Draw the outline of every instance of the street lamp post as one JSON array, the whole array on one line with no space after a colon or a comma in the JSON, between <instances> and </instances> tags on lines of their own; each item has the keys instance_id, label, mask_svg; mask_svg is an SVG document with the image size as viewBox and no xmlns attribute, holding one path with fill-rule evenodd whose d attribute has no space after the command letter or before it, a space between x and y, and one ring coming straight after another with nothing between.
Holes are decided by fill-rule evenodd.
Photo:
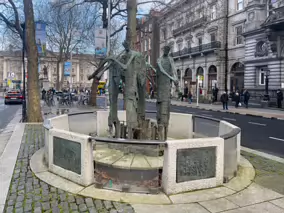
<instances>
[{"instance_id":1,"label":"street lamp post","mask_svg":"<svg viewBox=\"0 0 284 213\"><path fill-rule=\"evenodd\" d=\"M26 47L25 46L25 23L22 23L21 26L23 30L23 34L22 51L22 55L23 71L23 95L22 93L23 97L22 110L22 122L25 122L26 120L26 76L25 59L25 51Z\"/></svg>"},{"instance_id":2,"label":"street lamp post","mask_svg":"<svg viewBox=\"0 0 284 213\"><path fill-rule=\"evenodd\" d=\"M262 70L266 71L265 72L265 94L263 99L264 101L268 101L270 100L268 88L269 88L269 82L270 70L267 68L266 68Z\"/></svg>"}]
</instances>

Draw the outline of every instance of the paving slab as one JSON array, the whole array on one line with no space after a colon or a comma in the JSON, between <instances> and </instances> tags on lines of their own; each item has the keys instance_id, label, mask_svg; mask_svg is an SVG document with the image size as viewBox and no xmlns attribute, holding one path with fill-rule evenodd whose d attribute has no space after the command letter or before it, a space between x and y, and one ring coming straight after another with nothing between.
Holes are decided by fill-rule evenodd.
<instances>
[{"instance_id":1,"label":"paving slab","mask_svg":"<svg viewBox=\"0 0 284 213\"><path fill-rule=\"evenodd\" d=\"M127 193L96 188L94 187L96 186L92 185L79 192L79 194L83 196L97 198L95 199L109 200L134 204L136 203L145 204L171 204L171 202L168 197L164 194L159 194L155 195L149 194L129 193Z\"/></svg>"},{"instance_id":2,"label":"paving slab","mask_svg":"<svg viewBox=\"0 0 284 213\"><path fill-rule=\"evenodd\" d=\"M32 157L30 161L30 166L32 171L35 173L45 172L49 170L48 169L47 167L44 163L40 163L38 162L43 162L43 158L45 149L43 148L39 150L32 156Z\"/></svg>"},{"instance_id":3,"label":"paving slab","mask_svg":"<svg viewBox=\"0 0 284 213\"><path fill-rule=\"evenodd\" d=\"M211 213L208 211L200 205L198 204L186 204L168 205L149 205L133 204L132 206L134 209L136 213L147 213L151 212L156 213Z\"/></svg>"},{"instance_id":4,"label":"paving slab","mask_svg":"<svg viewBox=\"0 0 284 213\"><path fill-rule=\"evenodd\" d=\"M170 196L171 201L175 204L181 204L198 202L203 201L216 199L221 198L226 196L231 195L235 193L235 191L230 189L226 187L217 187L219 188L215 188L197 191L192 192L184 193L179 194Z\"/></svg>"},{"instance_id":5,"label":"paving slab","mask_svg":"<svg viewBox=\"0 0 284 213\"><path fill-rule=\"evenodd\" d=\"M268 202L264 202L264 203L257 204L241 208L233 210L225 211L221 213L284 213L284 209L282 209Z\"/></svg>"},{"instance_id":6,"label":"paving slab","mask_svg":"<svg viewBox=\"0 0 284 213\"><path fill-rule=\"evenodd\" d=\"M253 183L246 189L233 195L226 197L228 200L242 207L267 201L273 200L278 198L282 198L284 195L282 195L271 190L263 187L257 184Z\"/></svg>"},{"instance_id":7,"label":"paving slab","mask_svg":"<svg viewBox=\"0 0 284 213\"><path fill-rule=\"evenodd\" d=\"M223 211L229 210L237 208L239 208L240 207L231 202L225 198L221 198L219 199L213 200L201 202L199 204L203 206L212 213L217 213Z\"/></svg>"},{"instance_id":8,"label":"paving slab","mask_svg":"<svg viewBox=\"0 0 284 213\"><path fill-rule=\"evenodd\" d=\"M279 207L280 207L284 209L284 198L279 198L281 199L277 199L269 202L273 203L273 204L278 206Z\"/></svg>"}]
</instances>

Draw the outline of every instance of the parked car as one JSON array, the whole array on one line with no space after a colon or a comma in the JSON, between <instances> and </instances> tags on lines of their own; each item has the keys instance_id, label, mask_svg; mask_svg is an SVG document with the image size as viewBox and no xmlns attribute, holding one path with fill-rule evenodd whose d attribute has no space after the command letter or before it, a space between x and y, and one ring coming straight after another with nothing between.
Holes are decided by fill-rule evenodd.
<instances>
[{"instance_id":1,"label":"parked car","mask_svg":"<svg viewBox=\"0 0 284 213\"><path fill-rule=\"evenodd\" d=\"M14 90L16 91L10 91L5 94L4 104L6 105L9 104L22 104L23 102L23 97L22 93L18 90Z\"/></svg>"}]
</instances>

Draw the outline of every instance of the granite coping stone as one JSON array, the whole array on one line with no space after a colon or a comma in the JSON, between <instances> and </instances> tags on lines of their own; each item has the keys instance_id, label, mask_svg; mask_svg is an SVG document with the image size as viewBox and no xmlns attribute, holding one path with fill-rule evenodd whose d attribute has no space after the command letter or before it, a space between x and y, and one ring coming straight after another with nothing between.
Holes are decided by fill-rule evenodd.
<instances>
[{"instance_id":1,"label":"granite coping stone","mask_svg":"<svg viewBox=\"0 0 284 213\"><path fill-rule=\"evenodd\" d=\"M65 179L48 171L43 171L41 166L34 166L33 164L41 162L43 165L43 161L38 161L43 155L42 148L34 154L30 161L31 167L36 177L52 186L78 195L90 197L96 199L123 202L134 204L146 204L159 205L164 204L168 205L173 204L186 204L206 201L219 199L227 196L236 194L237 192L241 191L250 186L254 177L255 173L250 171L246 173L246 170L250 170L253 168L247 160L241 157L240 169L244 171L239 173L237 177L233 178L230 182L232 182L231 185L225 184L223 186L215 188L195 191L168 196L163 193L155 195L144 194L134 193L127 193L102 189L98 189L93 185L86 187L81 186Z\"/></svg>"}]
</instances>

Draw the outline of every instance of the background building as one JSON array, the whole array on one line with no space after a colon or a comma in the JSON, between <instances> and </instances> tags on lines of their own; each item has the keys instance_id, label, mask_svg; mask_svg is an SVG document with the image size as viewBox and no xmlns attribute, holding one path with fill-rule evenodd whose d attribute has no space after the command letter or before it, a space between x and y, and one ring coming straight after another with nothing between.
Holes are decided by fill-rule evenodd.
<instances>
[{"instance_id":1,"label":"background building","mask_svg":"<svg viewBox=\"0 0 284 213\"><path fill-rule=\"evenodd\" d=\"M253 98L262 97L265 92L266 76L269 80L268 88L271 96L275 95L276 89L284 88L283 54L284 40L283 24L284 24L284 0L181 0L175 2L175 4L166 8L160 12L158 19L158 27L160 32L159 43L159 51L160 55L164 46L169 44L172 48L172 55L174 59L180 83L180 88L189 87L192 93L196 95L197 87L201 88L203 97L210 99L212 92L212 88L216 86L219 88L219 95L226 90L230 92L238 90L241 91L245 88L249 90ZM153 55L154 50L149 48L149 43L148 34L143 33L152 22L150 15L148 20L144 21L139 25L141 29L137 39L137 49L145 53ZM150 34L150 42L154 44L158 43L158 39Z\"/></svg>"},{"instance_id":2,"label":"background building","mask_svg":"<svg viewBox=\"0 0 284 213\"><path fill-rule=\"evenodd\" d=\"M22 52L19 50L11 50L7 51L0 51L0 87L16 87L16 85L22 87L23 72L22 59ZM75 88L80 87L86 87L90 88L92 83L91 81L88 81L87 76L92 74L96 68L90 63L96 61L93 55L73 53L71 63L72 61L72 70L69 77L63 76L64 80L63 87L71 87ZM56 82L57 66L57 53L55 53L48 51L46 57L40 57L40 63L39 74L40 78L43 78L43 72L45 66L47 69L48 78L50 87L55 87ZM60 62L59 67L60 79L62 76L63 64ZM27 62L26 65L27 68Z\"/></svg>"},{"instance_id":3,"label":"background building","mask_svg":"<svg viewBox=\"0 0 284 213\"><path fill-rule=\"evenodd\" d=\"M197 87L202 89L202 95L209 99L212 93L212 88L216 86L221 90L225 90L225 54L227 29L226 26L226 10L227 0L190 0L192 1L183 0L176 3L174 7L164 9L159 20L161 37L160 44L160 52L162 52L163 47L169 44L172 48L172 55L175 61L181 89L188 86L192 93L196 95Z\"/></svg>"},{"instance_id":4,"label":"background building","mask_svg":"<svg viewBox=\"0 0 284 213\"><path fill-rule=\"evenodd\" d=\"M160 42L160 32L158 22L158 20L160 13L154 10L151 10L148 16L145 17L137 20L137 35L136 50L143 53L148 61L152 66L156 68L157 66L157 61L159 56ZM156 76L154 70L149 69L148 72L149 77L150 77L152 82L156 81ZM149 79L147 79L147 91L150 92L151 83ZM154 90L155 88L154 87L155 83L154 83L153 88Z\"/></svg>"}]
</instances>

